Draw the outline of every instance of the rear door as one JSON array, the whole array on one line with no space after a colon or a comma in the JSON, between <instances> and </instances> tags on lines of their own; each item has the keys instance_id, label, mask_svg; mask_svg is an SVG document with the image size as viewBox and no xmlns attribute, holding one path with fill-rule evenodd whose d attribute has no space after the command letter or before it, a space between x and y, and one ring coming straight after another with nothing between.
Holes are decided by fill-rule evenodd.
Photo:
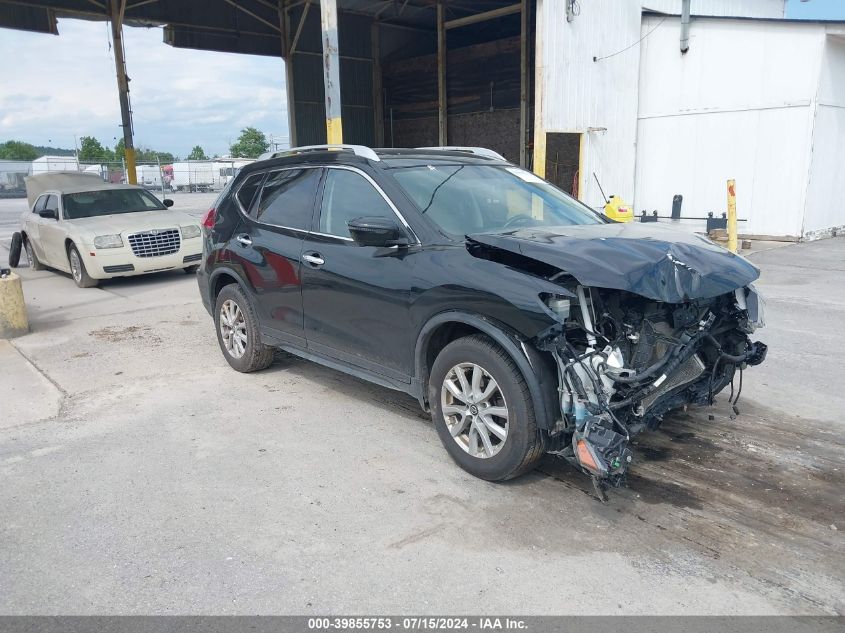
<instances>
[{"instance_id":1,"label":"rear door","mask_svg":"<svg viewBox=\"0 0 845 633\"><path fill-rule=\"evenodd\" d=\"M329 167L326 171L323 190L314 229L306 238L303 253L302 284L306 334L309 349L394 379L405 381L413 372L413 359L409 312L412 264L417 249L409 248L360 246L353 241L347 227L348 220L363 216L379 216L403 223L393 205L371 179L362 172L351 168ZM414 235L407 229L412 241Z\"/></svg>"},{"instance_id":2,"label":"rear door","mask_svg":"<svg viewBox=\"0 0 845 633\"><path fill-rule=\"evenodd\" d=\"M267 172L260 189L251 200L244 200L250 196L242 187L238 192L240 203L248 205L248 214L234 236L231 250L237 255L254 290L257 311L264 333L279 340L305 347L300 271L303 239L311 224L322 168L288 168ZM243 185L251 184L248 179Z\"/></svg>"}]
</instances>

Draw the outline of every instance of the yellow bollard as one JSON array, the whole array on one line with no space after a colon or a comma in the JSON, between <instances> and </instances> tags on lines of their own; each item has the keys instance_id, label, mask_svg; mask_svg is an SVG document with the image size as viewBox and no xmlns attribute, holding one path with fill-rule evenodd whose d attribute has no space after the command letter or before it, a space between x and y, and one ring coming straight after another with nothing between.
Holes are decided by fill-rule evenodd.
<instances>
[{"instance_id":1,"label":"yellow bollard","mask_svg":"<svg viewBox=\"0 0 845 633\"><path fill-rule=\"evenodd\" d=\"M0 339L14 338L28 333L29 327L24 299L22 291L21 280L19 276L12 272L8 276L0 277Z\"/></svg>"},{"instance_id":2,"label":"yellow bollard","mask_svg":"<svg viewBox=\"0 0 845 633\"><path fill-rule=\"evenodd\" d=\"M737 222L736 197L735 180L730 178L727 182L728 203L727 218L728 250L734 253L738 252L737 235Z\"/></svg>"}]
</instances>

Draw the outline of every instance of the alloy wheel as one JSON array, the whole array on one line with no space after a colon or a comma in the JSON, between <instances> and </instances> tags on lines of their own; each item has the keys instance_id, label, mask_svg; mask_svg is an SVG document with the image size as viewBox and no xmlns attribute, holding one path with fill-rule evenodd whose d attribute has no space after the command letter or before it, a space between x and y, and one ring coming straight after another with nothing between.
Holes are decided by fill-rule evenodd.
<instances>
[{"instance_id":1,"label":"alloy wheel","mask_svg":"<svg viewBox=\"0 0 845 633\"><path fill-rule=\"evenodd\" d=\"M458 445L471 456L483 459L495 456L503 447L507 439L509 424L509 411L502 390L491 374L479 365L474 363L461 363L451 368L445 376L441 389L441 409L449 432Z\"/></svg>"},{"instance_id":2,"label":"alloy wheel","mask_svg":"<svg viewBox=\"0 0 845 633\"><path fill-rule=\"evenodd\" d=\"M77 252L73 247L70 252L70 263L72 275L74 280L78 283L80 283L82 279L82 265Z\"/></svg>"},{"instance_id":3,"label":"alloy wheel","mask_svg":"<svg viewBox=\"0 0 845 633\"><path fill-rule=\"evenodd\" d=\"M236 302L228 298L222 305L220 311L219 326L222 339L227 352L234 358L241 358L245 353L248 339L246 322L242 311Z\"/></svg>"}]
</instances>

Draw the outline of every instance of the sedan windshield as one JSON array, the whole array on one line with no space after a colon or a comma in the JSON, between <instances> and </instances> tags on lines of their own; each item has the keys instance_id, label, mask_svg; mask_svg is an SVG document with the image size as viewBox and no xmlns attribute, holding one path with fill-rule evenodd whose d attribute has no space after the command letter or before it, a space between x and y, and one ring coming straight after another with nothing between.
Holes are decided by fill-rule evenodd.
<instances>
[{"instance_id":1,"label":"sedan windshield","mask_svg":"<svg viewBox=\"0 0 845 633\"><path fill-rule=\"evenodd\" d=\"M428 165L396 168L393 172L394 178L424 214L448 234L459 237L474 233L487 233L529 227L599 224L604 221L592 210L530 172L513 166L461 165L432 164Z\"/></svg>"},{"instance_id":2,"label":"sedan windshield","mask_svg":"<svg viewBox=\"0 0 845 633\"><path fill-rule=\"evenodd\" d=\"M123 189L115 188L68 194L63 195L64 219L76 219L100 216L167 209L162 203L147 191L140 189Z\"/></svg>"}]
</instances>

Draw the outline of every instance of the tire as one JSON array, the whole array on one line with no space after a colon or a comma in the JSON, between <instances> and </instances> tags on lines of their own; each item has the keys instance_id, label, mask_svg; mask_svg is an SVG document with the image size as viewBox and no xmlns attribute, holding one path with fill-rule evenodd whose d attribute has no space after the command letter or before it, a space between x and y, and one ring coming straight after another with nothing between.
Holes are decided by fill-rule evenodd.
<instances>
[{"instance_id":1,"label":"tire","mask_svg":"<svg viewBox=\"0 0 845 633\"><path fill-rule=\"evenodd\" d=\"M261 343L258 320L250 302L238 284L231 284L224 287L218 295L215 304L214 321L218 342L225 358L231 367L240 372L247 373L265 369L273 363L274 348ZM242 339L233 335L236 331L241 331Z\"/></svg>"},{"instance_id":2,"label":"tire","mask_svg":"<svg viewBox=\"0 0 845 633\"><path fill-rule=\"evenodd\" d=\"M434 424L447 452L464 470L477 477L490 481L502 481L514 478L532 469L545 451L543 436L537 426L529 389L519 369L509 355L485 335L473 335L452 341L438 355L432 367L428 388L428 393ZM457 371L462 371L473 402L468 405L456 397L454 390L447 388L444 384L448 377L453 386L462 387ZM476 368L481 370L478 389L472 390ZM488 389L493 389L485 401L480 396ZM496 409L497 413L484 415L485 409ZM449 415L449 423L444 413L444 407ZM453 413L461 408L467 413ZM486 433L489 445L482 440ZM506 411L506 418L501 415L502 410ZM499 435L505 430L505 438ZM495 388L490 385L495 380Z\"/></svg>"},{"instance_id":3,"label":"tire","mask_svg":"<svg viewBox=\"0 0 845 633\"><path fill-rule=\"evenodd\" d=\"M183 268L183 272L187 275L195 275L199 269L199 265L192 265L187 267Z\"/></svg>"},{"instance_id":4,"label":"tire","mask_svg":"<svg viewBox=\"0 0 845 633\"><path fill-rule=\"evenodd\" d=\"M68 258L71 270L72 277L77 286L81 288L89 288L96 287L99 281L90 277L85 267L84 262L77 248L73 243L68 248Z\"/></svg>"},{"instance_id":5,"label":"tire","mask_svg":"<svg viewBox=\"0 0 845 633\"><path fill-rule=\"evenodd\" d=\"M22 238L21 233L15 232L12 236L9 251L8 261L10 267L15 268L19 266L22 244Z\"/></svg>"},{"instance_id":6,"label":"tire","mask_svg":"<svg viewBox=\"0 0 845 633\"><path fill-rule=\"evenodd\" d=\"M45 268L43 264L39 261L34 251L34 249L29 239L28 238L23 240L23 245L26 252L29 265L30 269L34 271L39 271Z\"/></svg>"}]
</instances>

